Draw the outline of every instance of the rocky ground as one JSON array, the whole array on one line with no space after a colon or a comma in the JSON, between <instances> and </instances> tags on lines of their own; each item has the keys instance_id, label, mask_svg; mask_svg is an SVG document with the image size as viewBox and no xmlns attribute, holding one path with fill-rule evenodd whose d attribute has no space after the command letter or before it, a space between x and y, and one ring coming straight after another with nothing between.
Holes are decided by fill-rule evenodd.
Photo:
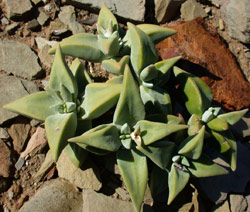
<instances>
[{"instance_id":1,"label":"rocky ground","mask_svg":"<svg viewBox=\"0 0 250 212\"><path fill-rule=\"evenodd\" d=\"M43 89L47 87L53 56L47 54L49 48L67 36L81 32L95 33L99 1L91 1L87 6L80 0L0 0L0 128L0 211L20 211L24 212L37 211L99 211L132 211L132 205L127 191L120 178L119 171L111 155L102 160L92 155L81 169L75 168L66 155L62 154L57 164L53 163L48 152L46 136L43 124L36 121L21 117L2 109L2 105L26 95ZM214 102L228 110L237 110L250 107L250 51L249 18L249 3L244 0L236 5L234 0L227 1L221 0L154 1L122 1L117 1L113 4L106 0L106 5L118 15L122 27L128 20L137 23L156 23L166 25L177 30L178 34L164 41L157 46L159 54L163 59L179 55L184 59L177 65L195 73L208 83L213 92ZM148 189L144 202L143 211L228 211L237 212L250 211L250 165L249 149L250 127L250 114L248 113L233 129L239 141L239 154L237 171L226 176L199 180L192 180L190 184L170 206L165 206L164 194L153 200ZM91 75L95 81L105 80L109 76L98 65L86 64ZM72 58L68 58L69 64Z\"/></svg>"}]
</instances>

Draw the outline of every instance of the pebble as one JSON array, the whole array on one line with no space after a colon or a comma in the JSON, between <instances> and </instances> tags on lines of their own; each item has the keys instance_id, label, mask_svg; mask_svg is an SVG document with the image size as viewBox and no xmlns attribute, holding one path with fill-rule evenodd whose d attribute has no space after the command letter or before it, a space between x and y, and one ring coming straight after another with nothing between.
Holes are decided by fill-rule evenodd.
<instances>
[{"instance_id":1,"label":"pebble","mask_svg":"<svg viewBox=\"0 0 250 212\"><path fill-rule=\"evenodd\" d=\"M5 17L4 16L1 20L2 25L6 25L10 24L10 21Z\"/></svg>"},{"instance_id":2,"label":"pebble","mask_svg":"<svg viewBox=\"0 0 250 212\"><path fill-rule=\"evenodd\" d=\"M224 23L222 19L219 19L219 29L222 31L224 31L225 28Z\"/></svg>"},{"instance_id":3,"label":"pebble","mask_svg":"<svg viewBox=\"0 0 250 212\"><path fill-rule=\"evenodd\" d=\"M6 27L6 30L8 34L13 34L19 26L19 24L17 23L14 23L10 24L10 25Z\"/></svg>"},{"instance_id":4,"label":"pebble","mask_svg":"<svg viewBox=\"0 0 250 212\"><path fill-rule=\"evenodd\" d=\"M53 7L49 4L48 4L44 6L45 11L47 12L51 12L52 8Z\"/></svg>"},{"instance_id":5,"label":"pebble","mask_svg":"<svg viewBox=\"0 0 250 212\"><path fill-rule=\"evenodd\" d=\"M39 13L39 15L37 19L38 23L42 26L48 21L49 17L48 15L41 10Z\"/></svg>"},{"instance_id":6,"label":"pebble","mask_svg":"<svg viewBox=\"0 0 250 212\"><path fill-rule=\"evenodd\" d=\"M27 27L29 30L34 31L38 31L40 29L40 25L38 21L35 19L31 20L33 21L28 22Z\"/></svg>"},{"instance_id":7,"label":"pebble","mask_svg":"<svg viewBox=\"0 0 250 212\"><path fill-rule=\"evenodd\" d=\"M206 7L205 10L206 13L209 14L211 13L211 7Z\"/></svg>"},{"instance_id":8,"label":"pebble","mask_svg":"<svg viewBox=\"0 0 250 212\"><path fill-rule=\"evenodd\" d=\"M3 140L8 139L10 138L10 137L8 133L4 128L0 128L0 139L5 139Z\"/></svg>"},{"instance_id":9,"label":"pebble","mask_svg":"<svg viewBox=\"0 0 250 212\"><path fill-rule=\"evenodd\" d=\"M220 4L219 3L215 1L211 1L211 2L215 7L220 8Z\"/></svg>"},{"instance_id":10,"label":"pebble","mask_svg":"<svg viewBox=\"0 0 250 212\"><path fill-rule=\"evenodd\" d=\"M246 52L245 53L245 57L249 59L250 59L250 51Z\"/></svg>"}]
</instances>

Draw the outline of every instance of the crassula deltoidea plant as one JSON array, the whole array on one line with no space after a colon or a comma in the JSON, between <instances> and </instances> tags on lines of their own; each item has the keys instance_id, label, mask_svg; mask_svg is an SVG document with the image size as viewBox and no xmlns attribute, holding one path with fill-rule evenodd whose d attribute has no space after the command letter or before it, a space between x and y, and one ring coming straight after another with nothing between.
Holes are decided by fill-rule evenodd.
<instances>
[{"instance_id":1,"label":"crassula deltoidea plant","mask_svg":"<svg viewBox=\"0 0 250 212\"><path fill-rule=\"evenodd\" d=\"M76 34L61 41L58 46L51 49L50 53L55 55L50 76L49 87L45 90L22 98L4 106L8 110L36 119L44 121L49 145L53 157L56 161L64 148L74 164L79 167L84 161L88 153L103 155L116 151L117 163L124 182L129 192L136 212L140 212L148 182L152 193L155 195L168 188L168 204L170 204L189 182L190 177L205 177L226 174L227 170L217 164L205 153L207 149L212 149L229 164L232 170L236 170L237 146L229 127L237 122L248 111L246 110L224 113L222 109L217 107L212 107L212 94L209 87L199 78L175 66L180 57L160 61L155 48L155 44L176 33L174 30L150 24L143 24L135 25L128 22L128 30L124 31L119 25L115 17L103 3L97 23L97 35L85 33ZM115 76L109 80L101 83L92 82L84 66L78 58L95 63L100 63L106 70ZM112 115L110 123L95 125L91 121L101 117L106 114ZM69 68L63 55L69 55L76 59Z\"/></svg>"}]
</instances>

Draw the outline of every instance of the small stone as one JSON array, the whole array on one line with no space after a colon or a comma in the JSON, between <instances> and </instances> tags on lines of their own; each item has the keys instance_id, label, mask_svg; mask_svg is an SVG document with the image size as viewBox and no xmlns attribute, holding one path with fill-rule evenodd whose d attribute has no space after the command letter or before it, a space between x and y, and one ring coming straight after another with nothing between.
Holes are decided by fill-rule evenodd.
<instances>
[{"instance_id":1,"label":"small stone","mask_svg":"<svg viewBox=\"0 0 250 212\"><path fill-rule=\"evenodd\" d=\"M81 24L76 21L76 15L73 6L66 6L61 8L61 11L58 16L61 22L68 26L70 30L71 30L73 34L82 33L80 32L85 32L85 30Z\"/></svg>"},{"instance_id":2,"label":"small stone","mask_svg":"<svg viewBox=\"0 0 250 212\"><path fill-rule=\"evenodd\" d=\"M158 23L164 23L171 20L172 18L176 16L179 11L181 4L185 2L185 0L156 0L154 1L155 5L155 17Z\"/></svg>"},{"instance_id":3,"label":"small stone","mask_svg":"<svg viewBox=\"0 0 250 212\"><path fill-rule=\"evenodd\" d=\"M0 139L1 139L5 140L10 138L10 137L7 131L5 130L7 129L1 128L0 129Z\"/></svg>"},{"instance_id":4,"label":"small stone","mask_svg":"<svg viewBox=\"0 0 250 212\"><path fill-rule=\"evenodd\" d=\"M32 5L30 1L28 0L22 0L17 3L17 1L15 0L4 0L7 12L7 17L12 20L17 21L21 20L26 17L27 17L29 12L31 11L32 7Z\"/></svg>"},{"instance_id":5,"label":"small stone","mask_svg":"<svg viewBox=\"0 0 250 212\"><path fill-rule=\"evenodd\" d=\"M62 36L70 31L67 29L57 29L59 30L54 30L52 33L52 35L58 36Z\"/></svg>"},{"instance_id":6,"label":"small stone","mask_svg":"<svg viewBox=\"0 0 250 212\"><path fill-rule=\"evenodd\" d=\"M84 189L92 189L98 191L101 187L102 185L99 179L96 175L98 172L97 168L94 165L91 161L86 161L81 168L77 168L72 162L68 156L66 151L63 151L60 156L57 162L57 168L59 177L64 178L68 180L72 183L76 185L78 187Z\"/></svg>"},{"instance_id":7,"label":"small stone","mask_svg":"<svg viewBox=\"0 0 250 212\"><path fill-rule=\"evenodd\" d=\"M46 25L44 24L48 21L49 17L46 13L41 10L39 11L39 15L37 19L38 22L41 26Z\"/></svg>"},{"instance_id":8,"label":"small stone","mask_svg":"<svg viewBox=\"0 0 250 212\"><path fill-rule=\"evenodd\" d=\"M39 77L43 71L42 70L38 62L38 58L36 54L31 50L29 46L24 44L20 42L9 40L0 40L0 61L1 61L0 65L0 69L13 74L24 78L33 79Z\"/></svg>"},{"instance_id":9,"label":"small stone","mask_svg":"<svg viewBox=\"0 0 250 212\"><path fill-rule=\"evenodd\" d=\"M49 29L49 34L52 35L52 34L57 35L59 35L68 31L70 30L68 30L66 25L60 21L53 21L49 23L51 24L50 25L48 31Z\"/></svg>"},{"instance_id":10,"label":"small stone","mask_svg":"<svg viewBox=\"0 0 250 212\"><path fill-rule=\"evenodd\" d=\"M43 212L47 211L54 212L60 211L61 212L82 212L82 205L83 205L81 193L75 188L75 186L70 183L69 182L59 178L57 178L57 179L46 182L36 193L29 201L25 203L21 209L20 208L19 212L29 212L33 211L38 212Z\"/></svg>"},{"instance_id":11,"label":"small stone","mask_svg":"<svg viewBox=\"0 0 250 212\"><path fill-rule=\"evenodd\" d=\"M43 84L45 91L49 86L49 81L47 80L42 80L42 86Z\"/></svg>"},{"instance_id":12,"label":"small stone","mask_svg":"<svg viewBox=\"0 0 250 212\"><path fill-rule=\"evenodd\" d=\"M250 59L250 51L246 52L245 53L245 57L249 59Z\"/></svg>"},{"instance_id":13,"label":"small stone","mask_svg":"<svg viewBox=\"0 0 250 212\"><path fill-rule=\"evenodd\" d=\"M181 7L181 18L185 20L185 21L189 21L200 16L201 17L203 18L207 16L207 14L200 4L194 0L188 0L182 4Z\"/></svg>"},{"instance_id":14,"label":"small stone","mask_svg":"<svg viewBox=\"0 0 250 212\"><path fill-rule=\"evenodd\" d=\"M51 12L52 10L52 6L49 4L48 4L44 6L45 11L47 12Z\"/></svg>"},{"instance_id":15,"label":"small stone","mask_svg":"<svg viewBox=\"0 0 250 212\"><path fill-rule=\"evenodd\" d=\"M242 42L250 44L250 7L249 0L239 0L241 1L235 0L224 0L219 2L221 2L221 9L220 11L222 15L222 17L227 26L228 32L229 32L229 36Z\"/></svg>"},{"instance_id":16,"label":"small stone","mask_svg":"<svg viewBox=\"0 0 250 212\"><path fill-rule=\"evenodd\" d=\"M212 0L211 2L215 7L220 8L220 5L218 1L216 0Z\"/></svg>"},{"instance_id":17,"label":"small stone","mask_svg":"<svg viewBox=\"0 0 250 212\"><path fill-rule=\"evenodd\" d=\"M49 45L51 47L55 46L55 45L59 43L56 41L51 41L44 39L46 38L40 37L36 37L35 39L38 49L39 49L41 50L44 46Z\"/></svg>"},{"instance_id":18,"label":"small stone","mask_svg":"<svg viewBox=\"0 0 250 212\"><path fill-rule=\"evenodd\" d=\"M243 195L239 195L231 194L230 197L230 204L231 212L245 212L248 205L247 206L247 201L244 197Z\"/></svg>"},{"instance_id":19,"label":"small stone","mask_svg":"<svg viewBox=\"0 0 250 212\"><path fill-rule=\"evenodd\" d=\"M205 10L206 13L209 14L211 13L211 7L206 7Z\"/></svg>"},{"instance_id":20,"label":"small stone","mask_svg":"<svg viewBox=\"0 0 250 212\"><path fill-rule=\"evenodd\" d=\"M30 125L33 127L35 127L40 124L40 121L33 119L30 121Z\"/></svg>"},{"instance_id":21,"label":"small stone","mask_svg":"<svg viewBox=\"0 0 250 212\"><path fill-rule=\"evenodd\" d=\"M120 17L122 17L129 20L133 20L139 22L143 22L145 18L146 8L146 0L127 0L121 1L117 0L113 1L107 0L96 0L92 1L80 0L64 0L64 3L68 4L73 5L79 8L84 8L89 7L96 10L96 9L100 9L102 3L105 3L110 10L116 15Z\"/></svg>"},{"instance_id":22,"label":"small stone","mask_svg":"<svg viewBox=\"0 0 250 212\"><path fill-rule=\"evenodd\" d=\"M83 198L83 211L86 212L119 212L125 212L134 211L133 205L131 202L121 201L123 200L114 199L103 194L94 192L95 191L89 190L83 190L82 194Z\"/></svg>"},{"instance_id":23,"label":"small stone","mask_svg":"<svg viewBox=\"0 0 250 212\"><path fill-rule=\"evenodd\" d=\"M0 139L0 162L1 160L0 167L0 176L4 177L6 178L10 176L13 165L12 160L12 155L10 150L4 142L4 141Z\"/></svg>"},{"instance_id":24,"label":"small stone","mask_svg":"<svg viewBox=\"0 0 250 212\"><path fill-rule=\"evenodd\" d=\"M6 25L10 24L10 21L5 17L4 16L1 20L2 25Z\"/></svg>"},{"instance_id":25,"label":"small stone","mask_svg":"<svg viewBox=\"0 0 250 212\"><path fill-rule=\"evenodd\" d=\"M7 30L8 34L14 34L17 29L19 26L19 24L17 23L14 23L10 24L10 25L6 27L6 32Z\"/></svg>"},{"instance_id":26,"label":"small stone","mask_svg":"<svg viewBox=\"0 0 250 212\"><path fill-rule=\"evenodd\" d=\"M54 60L54 55L50 55L48 52L51 47L48 45L44 45L46 46L43 46L41 50L39 52L38 56L43 65L44 65L48 68L51 68Z\"/></svg>"},{"instance_id":27,"label":"small stone","mask_svg":"<svg viewBox=\"0 0 250 212\"><path fill-rule=\"evenodd\" d=\"M15 120L15 121L8 130L8 132L13 140L13 145L15 150L19 153L23 150L23 148L26 144L27 139L29 135L29 130L30 132L31 127L29 124L29 120L28 120L25 118L21 117Z\"/></svg>"},{"instance_id":28,"label":"small stone","mask_svg":"<svg viewBox=\"0 0 250 212\"><path fill-rule=\"evenodd\" d=\"M95 15L90 15L92 16L88 17L82 21L80 22L83 24L90 25L91 26L95 24L96 22L97 24L98 16L94 14Z\"/></svg>"},{"instance_id":29,"label":"small stone","mask_svg":"<svg viewBox=\"0 0 250 212\"><path fill-rule=\"evenodd\" d=\"M224 31L225 27L224 28L224 23L222 19L219 19L219 29L222 31Z\"/></svg>"},{"instance_id":30,"label":"small stone","mask_svg":"<svg viewBox=\"0 0 250 212\"><path fill-rule=\"evenodd\" d=\"M126 201L130 200L130 196L128 191L126 191L123 189L119 187L120 188L115 189L116 193L119 195L122 200Z\"/></svg>"},{"instance_id":31,"label":"small stone","mask_svg":"<svg viewBox=\"0 0 250 212\"><path fill-rule=\"evenodd\" d=\"M40 30L40 26L39 22L35 19L31 20L33 21L28 22L27 27L28 29L32 31L36 31Z\"/></svg>"}]
</instances>

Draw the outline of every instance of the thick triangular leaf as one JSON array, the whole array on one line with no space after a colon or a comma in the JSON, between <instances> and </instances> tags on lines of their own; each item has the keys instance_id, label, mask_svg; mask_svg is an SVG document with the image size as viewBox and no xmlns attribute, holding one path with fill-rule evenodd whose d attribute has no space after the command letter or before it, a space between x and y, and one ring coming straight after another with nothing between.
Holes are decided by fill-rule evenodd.
<instances>
[{"instance_id":1,"label":"thick triangular leaf","mask_svg":"<svg viewBox=\"0 0 250 212\"><path fill-rule=\"evenodd\" d=\"M41 91L41 92L34 93L21 98L3 106L3 108L22 115L42 121L43 121L49 116L58 113L53 106L60 103L59 100L58 100L51 95L45 91Z\"/></svg>"},{"instance_id":2,"label":"thick triangular leaf","mask_svg":"<svg viewBox=\"0 0 250 212\"><path fill-rule=\"evenodd\" d=\"M74 97L74 99L75 101L78 95L78 90L76 81L72 73L68 67L64 58L63 54L62 54L60 46L58 46L57 49L51 71L49 84L49 88L56 90L56 91L60 91L61 84L63 84L70 92Z\"/></svg>"},{"instance_id":3,"label":"thick triangular leaf","mask_svg":"<svg viewBox=\"0 0 250 212\"><path fill-rule=\"evenodd\" d=\"M155 48L153 43L148 35L134 25L130 23L128 23L129 36L128 37L129 41L131 44L131 55L130 57L133 68L138 77L140 73L145 67L146 67L151 64L153 64L158 61L158 56Z\"/></svg>"},{"instance_id":4,"label":"thick triangular leaf","mask_svg":"<svg viewBox=\"0 0 250 212\"><path fill-rule=\"evenodd\" d=\"M104 57L104 56L103 52L99 49L99 45L97 39L97 35L92 34L88 33L78 33L62 40L60 43L60 45L62 49L63 54L68 55L74 57L80 58L93 62L101 62ZM54 47L49 50L49 54L54 54L56 51L56 47Z\"/></svg>"},{"instance_id":5,"label":"thick triangular leaf","mask_svg":"<svg viewBox=\"0 0 250 212\"><path fill-rule=\"evenodd\" d=\"M190 168L189 166L188 169L193 176L196 177L200 178L201 177L208 177L212 176L223 175L228 173L228 171L215 163L210 159L207 157L203 155L197 160L189 160L190 164Z\"/></svg>"},{"instance_id":6,"label":"thick triangular leaf","mask_svg":"<svg viewBox=\"0 0 250 212\"><path fill-rule=\"evenodd\" d=\"M217 117L219 118L221 118L225 119L228 123L228 124L233 125L241 119L248 111L248 109L243 109L245 110L231 112L222 114Z\"/></svg>"},{"instance_id":7,"label":"thick triangular leaf","mask_svg":"<svg viewBox=\"0 0 250 212\"><path fill-rule=\"evenodd\" d=\"M69 142L73 142L84 148L87 146L91 146L102 150L113 151L117 151L119 148L121 144L119 136L119 130L113 125L109 125L105 124L96 127L86 132L80 136L69 139Z\"/></svg>"},{"instance_id":8,"label":"thick triangular leaf","mask_svg":"<svg viewBox=\"0 0 250 212\"><path fill-rule=\"evenodd\" d=\"M177 67L174 67L174 73L177 80L180 84L180 88L183 92L184 94L183 99L185 103L187 109L190 114L196 114L201 118L204 111L210 106L212 98L211 92L208 86L202 81L196 77L195 77L189 73Z\"/></svg>"},{"instance_id":9,"label":"thick triangular leaf","mask_svg":"<svg viewBox=\"0 0 250 212\"><path fill-rule=\"evenodd\" d=\"M67 144L67 140L75 135L75 133L77 126L77 118L76 113L68 113L66 114L58 114L50 116L46 118L45 123L46 132L50 149L54 159L57 160L61 152Z\"/></svg>"},{"instance_id":10,"label":"thick triangular leaf","mask_svg":"<svg viewBox=\"0 0 250 212\"><path fill-rule=\"evenodd\" d=\"M153 113L171 114L172 113L172 109L171 100L169 94L164 90L160 88L155 87L151 88L148 88L142 85L140 87L140 93L142 101L146 108L146 112L147 111L152 114Z\"/></svg>"},{"instance_id":11,"label":"thick triangular leaf","mask_svg":"<svg viewBox=\"0 0 250 212\"><path fill-rule=\"evenodd\" d=\"M142 137L144 145L148 145L156 141L160 140L169 135L180 130L182 130L188 128L188 126L186 125L172 124L168 124L157 122L153 122L145 120L141 120L140 122L139 120L135 127L140 126L140 130L141 132L140 136Z\"/></svg>"},{"instance_id":12,"label":"thick triangular leaf","mask_svg":"<svg viewBox=\"0 0 250 212\"><path fill-rule=\"evenodd\" d=\"M70 69L75 77L77 83L78 89L78 98L81 98L83 96L85 89L85 88L88 84L92 82L90 77L85 67L80 61L77 57L72 63L72 66L71 64Z\"/></svg>"},{"instance_id":13,"label":"thick triangular leaf","mask_svg":"<svg viewBox=\"0 0 250 212\"><path fill-rule=\"evenodd\" d=\"M222 153L227 163L228 162L232 170L234 171L236 170L237 160L237 144L233 135L230 130L222 132L221 133L221 134L224 138L226 142L230 145L231 149L229 151Z\"/></svg>"},{"instance_id":14,"label":"thick triangular leaf","mask_svg":"<svg viewBox=\"0 0 250 212\"><path fill-rule=\"evenodd\" d=\"M148 176L147 161L145 156L137 150L124 150L118 151L117 156L117 163L121 173L123 179L128 190L134 205L135 209L136 212L140 212L140 211L144 197L147 184Z\"/></svg>"},{"instance_id":15,"label":"thick triangular leaf","mask_svg":"<svg viewBox=\"0 0 250 212\"><path fill-rule=\"evenodd\" d=\"M175 144L173 142L165 141L161 141L157 142L147 146L137 146L136 148L146 156L150 158L153 162L161 168L164 169L166 168L171 160L172 156L172 154L175 148Z\"/></svg>"},{"instance_id":16,"label":"thick triangular leaf","mask_svg":"<svg viewBox=\"0 0 250 212\"><path fill-rule=\"evenodd\" d=\"M187 138L180 144L178 154L183 155L189 158L194 159L198 159L202 153L202 151L204 140L205 130L205 126L203 126L196 135L190 136Z\"/></svg>"},{"instance_id":17,"label":"thick triangular leaf","mask_svg":"<svg viewBox=\"0 0 250 212\"><path fill-rule=\"evenodd\" d=\"M189 128L188 129L188 135L191 136L197 134L200 129L201 129L202 125L200 118L197 116L199 115L193 114L192 115L189 119L187 125L188 123Z\"/></svg>"},{"instance_id":18,"label":"thick triangular leaf","mask_svg":"<svg viewBox=\"0 0 250 212\"><path fill-rule=\"evenodd\" d=\"M110 73L117 75L123 75L125 69L125 65L128 64L129 64L129 58L131 58L127 55L123 56L122 58L116 59L103 60L102 62L102 66Z\"/></svg>"},{"instance_id":19,"label":"thick triangular leaf","mask_svg":"<svg viewBox=\"0 0 250 212\"><path fill-rule=\"evenodd\" d=\"M105 35L104 30L110 30L111 32L118 31L118 27L119 27L118 23L115 17L112 13L103 2L102 5L101 9L99 13L97 24L97 30L98 34Z\"/></svg>"},{"instance_id":20,"label":"thick triangular leaf","mask_svg":"<svg viewBox=\"0 0 250 212\"><path fill-rule=\"evenodd\" d=\"M139 76L141 80L145 82L149 82L154 79L158 76L158 71L155 66L151 64L151 65L148 66L141 71L140 76Z\"/></svg>"},{"instance_id":21,"label":"thick triangular leaf","mask_svg":"<svg viewBox=\"0 0 250 212\"><path fill-rule=\"evenodd\" d=\"M117 56L118 53L120 49L119 39L119 35L118 32L114 32L113 34L107 37L103 36L98 36L98 41L100 50L106 55L109 57L113 57Z\"/></svg>"},{"instance_id":22,"label":"thick triangular leaf","mask_svg":"<svg viewBox=\"0 0 250 212\"><path fill-rule=\"evenodd\" d=\"M136 122L145 118L145 110L141 99L140 96L138 87L136 83L128 65L127 64L124 72L123 83L121 92L120 96L115 112L113 122L114 123L122 126L122 125L126 123L130 126L135 126Z\"/></svg>"},{"instance_id":23,"label":"thick triangular leaf","mask_svg":"<svg viewBox=\"0 0 250 212\"><path fill-rule=\"evenodd\" d=\"M159 73L158 72L158 76L154 81L154 85L156 86L160 86L160 87L166 84L170 76L170 71L174 64L178 62L181 58L180 56L172 58L162 61L158 61L160 62L155 63L155 66Z\"/></svg>"},{"instance_id":24,"label":"thick triangular leaf","mask_svg":"<svg viewBox=\"0 0 250 212\"><path fill-rule=\"evenodd\" d=\"M121 76L117 76L112 78L105 82L107 83L118 84L122 84L123 82L123 75L119 75Z\"/></svg>"},{"instance_id":25,"label":"thick triangular leaf","mask_svg":"<svg viewBox=\"0 0 250 212\"><path fill-rule=\"evenodd\" d=\"M220 118L218 117L216 118L215 118L208 122L207 125L210 129L217 131L224 131L229 129L228 123L227 123L226 119L225 119L221 117Z\"/></svg>"},{"instance_id":26,"label":"thick triangular leaf","mask_svg":"<svg viewBox=\"0 0 250 212\"><path fill-rule=\"evenodd\" d=\"M92 83L86 86L84 100L81 106L84 109L85 113L82 117L82 119L93 119L98 117L102 115L114 106L117 102L118 101L122 86L121 84L103 83Z\"/></svg>"},{"instance_id":27,"label":"thick triangular leaf","mask_svg":"<svg viewBox=\"0 0 250 212\"><path fill-rule=\"evenodd\" d=\"M69 145L68 143L64 150L72 162L76 167L81 167L81 166L87 157L88 153L89 152L85 150L74 143L70 143Z\"/></svg>"},{"instance_id":28,"label":"thick triangular leaf","mask_svg":"<svg viewBox=\"0 0 250 212\"><path fill-rule=\"evenodd\" d=\"M203 108L204 110L209 108L211 105L211 101L212 103L213 96L212 92L210 88L201 78L194 76L193 77L194 81L195 81L197 86L198 86L201 93L203 104Z\"/></svg>"},{"instance_id":29,"label":"thick triangular leaf","mask_svg":"<svg viewBox=\"0 0 250 212\"><path fill-rule=\"evenodd\" d=\"M185 171L179 168L178 167L180 166L176 166L174 162L171 167L171 170L169 174L168 180L169 190L168 205L172 202L179 193L184 189L188 182L190 177L190 175L188 171Z\"/></svg>"},{"instance_id":30,"label":"thick triangular leaf","mask_svg":"<svg viewBox=\"0 0 250 212\"><path fill-rule=\"evenodd\" d=\"M168 37L172 35L176 34L176 31L172 29L152 24L138 24L140 25L136 25L136 26L148 35L151 39L154 44L156 44Z\"/></svg>"}]
</instances>

